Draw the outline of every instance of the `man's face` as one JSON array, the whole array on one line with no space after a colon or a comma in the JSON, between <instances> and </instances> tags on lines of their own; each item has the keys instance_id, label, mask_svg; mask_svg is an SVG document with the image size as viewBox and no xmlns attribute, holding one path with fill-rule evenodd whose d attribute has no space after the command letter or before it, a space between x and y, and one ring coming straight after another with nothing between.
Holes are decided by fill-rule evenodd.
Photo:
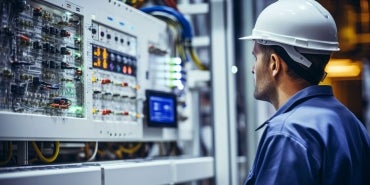
<instances>
[{"instance_id":1,"label":"man's face","mask_svg":"<svg viewBox=\"0 0 370 185\"><path fill-rule=\"evenodd\" d=\"M270 102L271 99L273 95L274 90L274 86L273 86L271 74L269 68L268 69L270 57L265 57L264 51L260 48L258 43L255 43L254 46L252 54L254 55L255 59L254 65L252 71L253 74L255 79L255 87L254 96L256 99Z\"/></svg>"}]
</instances>

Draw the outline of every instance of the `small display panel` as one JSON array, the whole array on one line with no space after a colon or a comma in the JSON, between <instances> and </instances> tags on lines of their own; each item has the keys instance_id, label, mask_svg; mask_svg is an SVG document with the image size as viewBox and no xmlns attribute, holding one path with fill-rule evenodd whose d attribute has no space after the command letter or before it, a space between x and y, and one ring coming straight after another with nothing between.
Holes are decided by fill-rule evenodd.
<instances>
[{"instance_id":1,"label":"small display panel","mask_svg":"<svg viewBox=\"0 0 370 185\"><path fill-rule=\"evenodd\" d=\"M93 67L96 68L111 72L133 76L136 76L136 62L137 64L136 58L122 53L117 52L107 48L93 44L92 46L93 54L92 61L93 63Z\"/></svg>"},{"instance_id":2,"label":"small display panel","mask_svg":"<svg viewBox=\"0 0 370 185\"><path fill-rule=\"evenodd\" d=\"M146 115L148 126L161 127L177 127L177 106L176 97L174 94L170 93L150 90L146 90L146 109L147 117Z\"/></svg>"}]
</instances>

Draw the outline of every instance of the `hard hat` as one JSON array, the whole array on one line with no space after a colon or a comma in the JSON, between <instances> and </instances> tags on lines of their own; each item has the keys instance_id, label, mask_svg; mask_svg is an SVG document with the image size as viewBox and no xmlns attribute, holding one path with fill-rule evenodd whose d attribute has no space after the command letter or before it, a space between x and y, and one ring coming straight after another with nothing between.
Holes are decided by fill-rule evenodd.
<instances>
[{"instance_id":1,"label":"hard hat","mask_svg":"<svg viewBox=\"0 0 370 185\"><path fill-rule=\"evenodd\" d=\"M269 45L278 45L284 48L291 58L309 68L312 63L299 53L322 54L329 54L334 51L339 51L336 25L334 19L327 10L314 0L279 0L265 8L258 17L254 28L251 35L239 39L254 40L260 44Z\"/></svg>"}]
</instances>

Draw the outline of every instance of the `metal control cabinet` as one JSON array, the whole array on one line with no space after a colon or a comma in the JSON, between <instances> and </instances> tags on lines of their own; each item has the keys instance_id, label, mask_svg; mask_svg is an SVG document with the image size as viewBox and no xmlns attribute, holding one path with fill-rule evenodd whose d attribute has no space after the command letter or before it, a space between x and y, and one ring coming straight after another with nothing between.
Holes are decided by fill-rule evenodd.
<instances>
[{"instance_id":1,"label":"metal control cabinet","mask_svg":"<svg viewBox=\"0 0 370 185\"><path fill-rule=\"evenodd\" d=\"M4 4L4 9L1 23L2 31L0 37L1 45L0 80L0 140L48 140L71 141L132 141L149 140L144 133L146 127L144 122L145 116L143 110L146 89L152 89L170 92L169 82L161 78L158 74L167 74L162 71L168 68L171 50L167 24L134 8L127 6L121 2L108 0L96 1L85 1L81 0L67 1L50 0L42 1L27 0ZM151 140L162 140L164 129L148 130ZM166 129L166 132L176 133L176 129ZM173 135L165 140L176 140Z\"/></svg>"}]
</instances>

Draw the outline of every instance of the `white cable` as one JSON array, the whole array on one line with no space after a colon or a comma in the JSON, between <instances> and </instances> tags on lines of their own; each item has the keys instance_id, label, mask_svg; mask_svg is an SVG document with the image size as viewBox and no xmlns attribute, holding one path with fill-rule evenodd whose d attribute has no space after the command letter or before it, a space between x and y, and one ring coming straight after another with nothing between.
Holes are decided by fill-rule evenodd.
<instances>
[{"instance_id":1,"label":"white cable","mask_svg":"<svg viewBox=\"0 0 370 185\"><path fill-rule=\"evenodd\" d=\"M95 159L98 149L98 142L96 142L95 145L94 151L92 155L91 156L87 161L93 161Z\"/></svg>"}]
</instances>

